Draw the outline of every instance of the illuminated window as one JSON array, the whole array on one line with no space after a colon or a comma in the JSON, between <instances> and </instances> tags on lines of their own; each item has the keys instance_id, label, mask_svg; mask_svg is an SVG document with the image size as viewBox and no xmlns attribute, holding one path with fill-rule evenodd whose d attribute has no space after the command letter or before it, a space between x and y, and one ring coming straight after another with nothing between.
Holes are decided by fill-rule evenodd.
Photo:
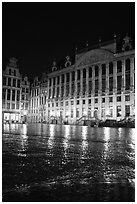
<instances>
[{"instance_id":1,"label":"illuminated window","mask_svg":"<svg viewBox=\"0 0 137 204\"><path fill-rule=\"evenodd\" d=\"M130 114L130 105L126 105L125 108L125 116L129 116Z\"/></svg>"},{"instance_id":2,"label":"illuminated window","mask_svg":"<svg viewBox=\"0 0 137 204\"><path fill-rule=\"evenodd\" d=\"M109 97L109 102L113 102L113 97Z\"/></svg>"},{"instance_id":3,"label":"illuminated window","mask_svg":"<svg viewBox=\"0 0 137 204\"><path fill-rule=\"evenodd\" d=\"M25 103L25 110L28 110L28 103Z\"/></svg>"},{"instance_id":4,"label":"illuminated window","mask_svg":"<svg viewBox=\"0 0 137 204\"><path fill-rule=\"evenodd\" d=\"M10 109L10 103L7 103L7 109Z\"/></svg>"},{"instance_id":5,"label":"illuminated window","mask_svg":"<svg viewBox=\"0 0 137 204\"><path fill-rule=\"evenodd\" d=\"M117 96L117 102L120 102L121 100L121 96Z\"/></svg>"},{"instance_id":6,"label":"illuminated window","mask_svg":"<svg viewBox=\"0 0 137 204\"><path fill-rule=\"evenodd\" d=\"M15 109L15 104L12 104L12 109Z\"/></svg>"},{"instance_id":7,"label":"illuminated window","mask_svg":"<svg viewBox=\"0 0 137 204\"><path fill-rule=\"evenodd\" d=\"M113 107L111 105L109 108L109 114L112 118L113 116Z\"/></svg>"},{"instance_id":8,"label":"illuminated window","mask_svg":"<svg viewBox=\"0 0 137 204\"><path fill-rule=\"evenodd\" d=\"M74 101L71 101L71 105L74 105Z\"/></svg>"},{"instance_id":9,"label":"illuminated window","mask_svg":"<svg viewBox=\"0 0 137 204\"><path fill-rule=\"evenodd\" d=\"M130 95L126 95L125 97L125 101L130 101Z\"/></svg>"},{"instance_id":10,"label":"illuminated window","mask_svg":"<svg viewBox=\"0 0 137 204\"><path fill-rule=\"evenodd\" d=\"M101 113L101 117L105 117L105 108L102 108Z\"/></svg>"},{"instance_id":11,"label":"illuminated window","mask_svg":"<svg viewBox=\"0 0 137 204\"><path fill-rule=\"evenodd\" d=\"M95 103L98 103L98 98L95 98Z\"/></svg>"},{"instance_id":12,"label":"illuminated window","mask_svg":"<svg viewBox=\"0 0 137 204\"><path fill-rule=\"evenodd\" d=\"M117 117L120 117L121 115L121 106L117 106Z\"/></svg>"},{"instance_id":13,"label":"illuminated window","mask_svg":"<svg viewBox=\"0 0 137 204\"><path fill-rule=\"evenodd\" d=\"M73 118L73 110L71 108L71 118Z\"/></svg>"},{"instance_id":14,"label":"illuminated window","mask_svg":"<svg viewBox=\"0 0 137 204\"><path fill-rule=\"evenodd\" d=\"M79 117L79 109L77 107L76 112L76 117Z\"/></svg>"}]
</instances>

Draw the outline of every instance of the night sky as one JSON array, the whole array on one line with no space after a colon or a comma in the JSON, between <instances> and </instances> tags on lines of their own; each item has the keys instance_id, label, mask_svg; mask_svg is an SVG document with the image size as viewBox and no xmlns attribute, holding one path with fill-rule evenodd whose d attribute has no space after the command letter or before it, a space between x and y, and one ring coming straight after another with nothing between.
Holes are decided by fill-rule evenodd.
<instances>
[{"instance_id":1,"label":"night sky","mask_svg":"<svg viewBox=\"0 0 137 204\"><path fill-rule=\"evenodd\" d=\"M80 49L84 48L88 39L89 45L98 44L99 35L100 37L101 35L102 41L111 40L113 39L113 33L116 32L117 36L123 36L127 33L134 38L135 34L135 3L96 3L91 2L87 3L78 2L76 3L57 3L53 2L49 3L38 3L34 2L30 3L9 3L4 2L2 5L2 49L3 69L8 61L9 57L16 57L19 61L20 70L22 74L27 74L31 79L36 75L40 76L42 72L46 72L51 69L53 60L59 61L65 58L67 54L71 55L74 54L76 45Z\"/></svg>"}]
</instances>

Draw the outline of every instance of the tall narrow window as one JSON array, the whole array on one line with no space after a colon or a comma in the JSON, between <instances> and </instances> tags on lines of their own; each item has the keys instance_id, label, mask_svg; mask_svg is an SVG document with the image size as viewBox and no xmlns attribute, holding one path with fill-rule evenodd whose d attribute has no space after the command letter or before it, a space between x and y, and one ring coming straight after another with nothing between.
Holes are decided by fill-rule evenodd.
<instances>
[{"instance_id":1,"label":"tall narrow window","mask_svg":"<svg viewBox=\"0 0 137 204\"><path fill-rule=\"evenodd\" d=\"M113 63L111 61L109 64L109 74L113 74Z\"/></svg>"},{"instance_id":2,"label":"tall narrow window","mask_svg":"<svg viewBox=\"0 0 137 204\"><path fill-rule=\"evenodd\" d=\"M9 88L7 91L7 100L10 100L11 90Z\"/></svg>"},{"instance_id":3,"label":"tall narrow window","mask_svg":"<svg viewBox=\"0 0 137 204\"><path fill-rule=\"evenodd\" d=\"M121 61L117 61L117 73L122 72L122 62Z\"/></svg>"},{"instance_id":4,"label":"tall narrow window","mask_svg":"<svg viewBox=\"0 0 137 204\"><path fill-rule=\"evenodd\" d=\"M6 77L3 77L3 85L6 85Z\"/></svg>"},{"instance_id":5,"label":"tall narrow window","mask_svg":"<svg viewBox=\"0 0 137 204\"><path fill-rule=\"evenodd\" d=\"M89 67L89 78L92 78L92 67Z\"/></svg>"},{"instance_id":6,"label":"tall narrow window","mask_svg":"<svg viewBox=\"0 0 137 204\"><path fill-rule=\"evenodd\" d=\"M77 80L80 80L80 70L77 70Z\"/></svg>"},{"instance_id":7,"label":"tall narrow window","mask_svg":"<svg viewBox=\"0 0 137 204\"><path fill-rule=\"evenodd\" d=\"M84 67L83 72L83 79L86 79L86 69Z\"/></svg>"},{"instance_id":8,"label":"tall narrow window","mask_svg":"<svg viewBox=\"0 0 137 204\"><path fill-rule=\"evenodd\" d=\"M14 70L14 76L16 76L16 70Z\"/></svg>"},{"instance_id":9,"label":"tall narrow window","mask_svg":"<svg viewBox=\"0 0 137 204\"><path fill-rule=\"evenodd\" d=\"M99 67L97 66L95 66L95 77L98 77L99 73Z\"/></svg>"},{"instance_id":10,"label":"tall narrow window","mask_svg":"<svg viewBox=\"0 0 137 204\"><path fill-rule=\"evenodd\" d=\"M106 75L106 64L102 64L102 75Z\"/></svg>"},{"instance_id":11,"label":"tall narrow window","mask_svg":"<svg viewBox=\"0 0 137 204\"><path fill-rule=\"evenodd\" d=\"M126 73L128 71L130 71L130 59L126 59L125 64L125 69Z\"/></svg>"},{"instance_id":12,"label":"tall narrow window","mask_svg":"<svg viewBox=\"0 0 137 204\"><path fill-rule=\"evenodd\" d=\"M12 90L12 101L15 101L15 90Z\"/></svg>"},{"instance_id":13,"label":"tall narrow window","mask_svg":"<svg viewBox=\"0 0 137 204\"><path fill-rule=\"evenodd\" d=\"M8 78L8 86L11 86L11 78Z\"/></svg>"}]
</instances>

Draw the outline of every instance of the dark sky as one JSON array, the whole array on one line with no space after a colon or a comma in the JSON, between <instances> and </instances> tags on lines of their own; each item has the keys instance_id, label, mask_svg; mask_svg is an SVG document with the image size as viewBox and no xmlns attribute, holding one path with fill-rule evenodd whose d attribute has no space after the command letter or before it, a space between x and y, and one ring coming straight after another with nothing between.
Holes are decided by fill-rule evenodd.
<instances>
[{"instance_id":1,"label":"dark sky","mask_svg":"<svg viewBox=\"0 0 137 204\"><path fill-rule=\"evenodd\" d=\"M31 78L36 75L39 75L43 72L45 72L52 67L52 62L55 58L57 61L64 59L67 54L72 55L74 52L76 44L79 49L84 48L87 40L89 41L89 45L93 45L97 43L100 35L103 41L109 40L113 39L113 34L114 32L123 37L127 33L134 38L135 20L135 3L96 3L91 2L87 3L78 2L76 3L57 3L53 2L49 3L38 3L34 2L30 3L9 3L4 2L2 5L2 47L3 67L7 63L9 57L16 57L19 61L19 66L22 74L27 74Z\"/></svg>"}]
</instances>

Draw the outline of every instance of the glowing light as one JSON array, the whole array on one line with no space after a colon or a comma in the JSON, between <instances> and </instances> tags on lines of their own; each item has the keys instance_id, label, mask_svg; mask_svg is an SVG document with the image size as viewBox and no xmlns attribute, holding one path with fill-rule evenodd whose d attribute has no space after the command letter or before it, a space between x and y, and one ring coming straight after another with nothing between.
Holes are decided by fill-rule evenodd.
<instances>
[{"instance_id":1,"label":"glowing light","mask_svg":"<svg viewBox=\"0 0 137 204\"><path fill-rule=\"evenodd\" d=\"M80 158L80 159L84 159L87 151L88 145L87 137L88 131L88 127L87 126L83 126L82 129L82 140L83 138L82 142L81 146L82 144L82 154Z\"/></svg>"},{"instance_id":2,"label":"glowing light","mask_svg":"<svg viewBox=\"0 0 137 204\"><path fill-rule=\"evenodd\" d=\"M86 115L87 113L87 111L85 109L83 112L83 115Z\"/></svg>"},{"instance_id":3,"label":"glowing light","mask_svg":"<svg viewBox=\"0 0 137 204\"><path fill-rule=\"evenodd\" d=\"M55 128L55 126L56 125L52 124L49 126L49 130L50 136L48 140L48 148L51 149L53 148L54 144Z\"/></svg>"},{"instance_id":4,"label":"glowing light","mask_svg":"<svg viewBox=\"0 0 137 204\"><path fill-rule=\"evenodd\" d=\"M28 134L27 133L27 124L23 124L22 127L22 131L20 132L24 135Z\"/></svg>"},{"instance_id":5,"label":"glowing light","mask_svg":"<svg viewBox=\"0 0 137 204\"><path fill-rule=\"evenodd\" d=\"M63 142L64 151L65 153L64 154L66 158L67 156L67 151L66 151L68 148L69 144L69 140L70 136L69 138L70 134L70 126L69 125L65 126L65 136L64 134L65 138Z\"/></svg>"},{"instance_id":6,"label":"glowing light","mask_svg":"<svg viewBox=\"0 0 137 204\"><path fill-rule=\"evenodd\" d=\"M82 138L85 140L87 136L88 127L87 126L83 126L82 129Z\"/></svg>"}]
</instances>

